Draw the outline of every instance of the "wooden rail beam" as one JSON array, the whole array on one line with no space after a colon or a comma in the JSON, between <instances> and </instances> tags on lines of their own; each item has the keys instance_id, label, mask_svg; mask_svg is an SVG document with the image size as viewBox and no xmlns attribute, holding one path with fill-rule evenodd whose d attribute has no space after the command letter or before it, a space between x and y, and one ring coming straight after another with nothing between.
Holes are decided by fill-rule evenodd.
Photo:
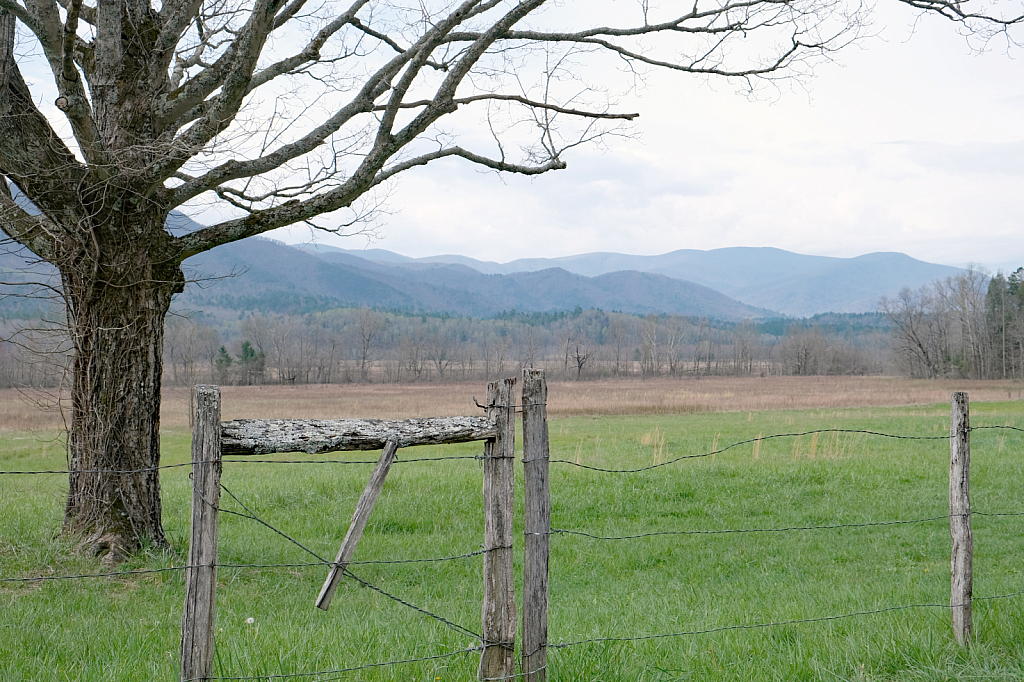
<instances>
[{"instance_id":1,"label":"wooden rail beam","mask_svg":"<svg viewBox=\"0 0 1024 682\"><path fill-rule=\"evenodd\" d=\"M475 417L450 417L397 420L353 419L338 420L260 419L235 420L221 423L221 446L223 455L231 456L294 452L317 454L335 451L382 450L389 441L394 441L399 448L421 445L429 445L487 440L496 437L496 428L493 422L485 416Z\"/></svg>"}]
</instances>

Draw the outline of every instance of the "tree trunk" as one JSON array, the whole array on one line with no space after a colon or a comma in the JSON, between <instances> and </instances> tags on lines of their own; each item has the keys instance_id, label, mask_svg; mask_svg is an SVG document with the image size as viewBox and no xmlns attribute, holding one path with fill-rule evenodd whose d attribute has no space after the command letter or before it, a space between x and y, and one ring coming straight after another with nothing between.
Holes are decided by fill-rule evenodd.
<instances>
[{"instance_id":1,"label":"tree trunk","mask_svg":"<svg viewBox=\"0 0 1024 682\"><path fill-rule=\"evenodd\" d=\"M182 289L183 276L176 262L164 260L164 267L150 264L157 260L140 249L119 262L121 269L129 259L138 265L127 278L122 271L115 279L104 276L105 267L88 270L79 266L62 273L68 313L68 324L75 353L71 382L72 417L68 442L69 488L63 531L81 535L81 549L118 564L127 554L148 543L157 546L167 545L162 527L159 475L159 434L164 321L173 293Z\"/></svg>"}]
</instances>

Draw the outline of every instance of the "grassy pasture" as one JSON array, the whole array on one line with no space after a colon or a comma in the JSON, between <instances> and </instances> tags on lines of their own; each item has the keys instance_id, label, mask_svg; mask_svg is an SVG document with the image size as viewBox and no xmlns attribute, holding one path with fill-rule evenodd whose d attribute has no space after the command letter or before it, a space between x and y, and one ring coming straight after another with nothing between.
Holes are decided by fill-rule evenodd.
<instances>
[{"instance_id":1,"label":"grassy pasture","mask_svg":"<svg viewBox=\"0 0 1024 682\"><path fill-rule=\"evenodd\" d=\"M552 465L553 527L604 536L850 524L920 519L947 514L948 440L894 440L860 433L827 433L771 439L764 436L824 429L862 429L902 435L948 435L948 385L830 380L649 382L617 388L588 383L550 386L552 458L570 463ZM942 519L918 523L784 532L661 535L625 540L600 540L562 533L552 537L550 641L557 644L597 638L652 636L821 618L909 605L949 603L949 523ZM550 651L551 680L1018 680L1024 677L1024 597L975 601L976 643L965 651L952 642L948 609L928 606L839 619L627 641L595 641ZM454 652L474 645L474 640L349 579L342 583L327 614L311 606L326 573L307 552L248 518L221 514L221 564L289 564L265 568L220 568L216 674L230 678L306 673ZM0 583L0 680L176 680L183 582L180 571L139 576L27 583ZM359 561L454 556L479 550L483 528L479 462L396 463L355 557ZM318 554L332 559L372 465L227 463L222 483L250 509ZM0 476L0 578L102 572L97 562L75 556L71 542L58 535L66 476ZM465 413L477 386L377 388L325 389L226 389L225 416L401 416ZM478 556L439 563L360 564L352 571L375 586L473 631L479 631L482 561ZM972 435L972 505L976 512L1024 512L1021 485L1024 432L982 429ZM974 516L976 598L1024 591L1024 549L1019 539L1023 517ZM0 435L0 470L64 468L63 450L44 419L7 421ZM140 554L128 568L154 569L181 565L188 545L188 468L163 472L165 527L174 549ZM347 673L288 678L302 680L474 680L476 653ZM1011 384L969 385L973 426L1024 426L1024 407ZM189 433L179 397L170 395L165 414L165 464L188 461ZM752 441L712 456L686 459L641 473L611 474L575 467L637 468L718 450L738 441ZM403 450L399 458L479 454L480 444ZM225 493L223 510L246 512ZM0 399L0 415L23 410ZM329 457L341 460L375 459L356 453ZM307 456L282 455L275 460L310 460ZM10 429L12 422L40 430Z\"/></svg>"}]
</instances>

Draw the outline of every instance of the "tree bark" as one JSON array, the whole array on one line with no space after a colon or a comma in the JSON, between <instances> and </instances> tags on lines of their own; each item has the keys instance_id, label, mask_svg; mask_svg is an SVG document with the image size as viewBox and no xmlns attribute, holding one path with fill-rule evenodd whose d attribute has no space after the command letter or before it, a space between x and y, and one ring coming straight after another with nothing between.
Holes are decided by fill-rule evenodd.
<instances>
[{"instance_id":1,"label":"tree bark","mask_svg":"<svg viewBox=\"0 0 1024 682\"><path fill-rule=\"evenodd\" d=\"M65 532L81 535L81 548L115 564L147 542L162 547L167 544L162 527L159 473L159 435L164 322L173 294L183 287L181 268L172 261L162 268L152 263L160 260L140 248L133 253L123 255L116 278L101 262L90 268L69 260L62 272L74 358L71 382L71 422L68 442L69 488L63 527Z\"/></svg>"}]
</instances>

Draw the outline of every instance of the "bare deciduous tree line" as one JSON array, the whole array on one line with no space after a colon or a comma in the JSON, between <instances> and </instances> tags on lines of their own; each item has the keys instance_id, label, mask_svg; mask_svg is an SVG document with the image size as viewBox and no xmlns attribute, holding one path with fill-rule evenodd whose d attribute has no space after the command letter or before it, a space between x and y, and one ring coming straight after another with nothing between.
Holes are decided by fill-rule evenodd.
<instances>
[{"instance_id":1,"label":"bare deciduous tree line","mask_svg":"<svg viewBox=\"0 0 1024 682\"><path fill-rule=\"evenodd\" d=\"M178 316L169 319L165 339L165 381L180 386L209 381L220 384L457 381L490 379L518 372L522 367L543 367L551 376L579 380L617 376L794 375L879 373L889 369L886 335L876 328L843 335L827 325L793 322L788 324L730 323L671 315L638 315L579 309L569 313L511 314L488 320L422 315L404 315L364 309L342 309L303 315L251 315L221 330Z\"/></svg>"},{"instance_id":2,"label":"bare deciduous tree line","mask_svg":"<svg viewBox=\"0 0 1024 682\"><path fill-rule=\"evenodd\" d=\"M1020 268L1008 277L1000 273L991 278L984 271L972 267L959 275L935 282L916 290L905 288L895 298L882 298L881 308L894 325L893 349L901 370L910 376L927 378L958 377L978 379L997 378L1024 378L1024 289L1021 285L1024 268Z\"/></svg>"}]
</instances>

